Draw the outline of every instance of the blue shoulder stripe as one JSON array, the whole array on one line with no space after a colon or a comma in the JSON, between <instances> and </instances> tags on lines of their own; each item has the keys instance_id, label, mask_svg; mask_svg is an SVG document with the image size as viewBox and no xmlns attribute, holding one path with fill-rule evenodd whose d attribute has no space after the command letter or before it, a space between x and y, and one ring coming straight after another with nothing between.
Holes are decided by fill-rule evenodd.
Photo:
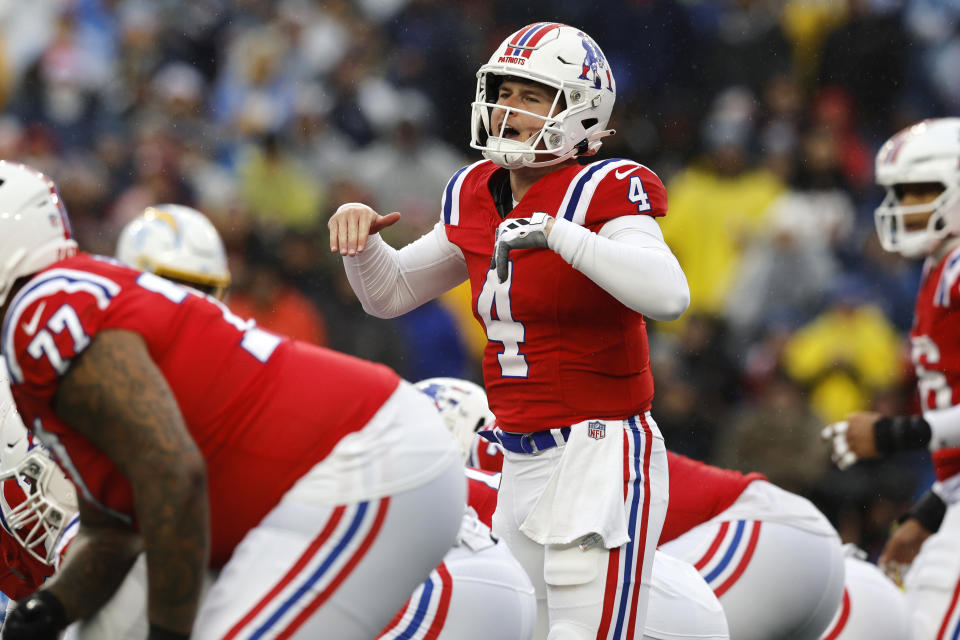
<instances>
[{"instance_id":1,"label":"blue shoulder stripe","mask_svg":"<svg viewBox=\"0 0 960 640\"><path fill-rule=\"evenodd\" d=\"M466 172L472 165L469 165L462 168L455 173L449 181L444 191L443 208L443 219L445 224L451 224L453 200L453 194L454 188L460 176Z\"/></svg>"},{"instance_id":2,"label":"blue shoulder stripe","mask_svg":"<svg viewBox=\"0 0 960 640\"><path fill-rule=\"evenodd\" d=\"M597 163L590 166L588 170L580 175L573 190L570 198L562 216L566 220L572 221L583 190L586 185L595 173L610 163L620 161L620 159L608 159Z\"/></svg>"}]
</instances>

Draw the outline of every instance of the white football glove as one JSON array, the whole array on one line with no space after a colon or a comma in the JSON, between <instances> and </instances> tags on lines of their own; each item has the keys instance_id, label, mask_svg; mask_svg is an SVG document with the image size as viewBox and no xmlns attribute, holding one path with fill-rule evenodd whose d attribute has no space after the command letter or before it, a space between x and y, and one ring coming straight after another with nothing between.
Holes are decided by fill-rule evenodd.
<instances>
[{"instance_id":1,"label":"white football glove","mask_svg":"<svg viewBox=\"0 0 960 640\"><path fill-rule=\"evenodd\" d=\"M857 462L858 458L856 454L850 449L846 436L848 425L848 421L841 421L825 426L821 432L821 439L832 443L832 449L831 458L840 470L845 470Z\"/></svg>"},{"instance_id":2,"label":"white football glove","mask_svg":"<svg viewBox=\"0 0 960 640\"><path fill-rule=\"evenodd\" d=\"M504 220L498 227L490 269L496 269L499 282L503 283L507 279L509 264L509 252L513 249L540 248L547 247L547 238L546 225L554 218L543 212L536 212L531 217Z\"/></svg>"}]
</instances>

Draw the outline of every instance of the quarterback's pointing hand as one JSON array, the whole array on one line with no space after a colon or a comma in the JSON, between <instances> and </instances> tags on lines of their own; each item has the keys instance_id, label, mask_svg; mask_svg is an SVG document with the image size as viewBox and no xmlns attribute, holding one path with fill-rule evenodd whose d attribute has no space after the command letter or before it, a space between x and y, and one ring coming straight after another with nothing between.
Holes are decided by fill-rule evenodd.
<instances>
[{"instance_id":1,"label":"quarterback's pointing hand","mask_svg":"<svg viewBox=\"0 0 960 640\"><path fill-rule=\"evenodd\" d=\"M529 218L507 219L500 224L497 231L493 255L491 261L491 267L496 269L499 282L503 283L508 277L509 253L512 249L540 248L547 247L547 238L555 220L547 214L542 212L536 212Z\"/></svg>"},{"instance_id":2,"label":"quarterback's pointing hand","mask_svg":"<svg viewBox=\"0 0 960 640\"><path fill-rule=\"evenodd\" d=\"M386 216L382 216L368 206L361 203L347 203L340 206L328 222L328 227L330 234L330 246L331 252L339 251L342 256L353 256L363 251L366 245L368 236L376 233L398 221L401 216L399 212L392 212Z\"/></svg>"}]
</instances>

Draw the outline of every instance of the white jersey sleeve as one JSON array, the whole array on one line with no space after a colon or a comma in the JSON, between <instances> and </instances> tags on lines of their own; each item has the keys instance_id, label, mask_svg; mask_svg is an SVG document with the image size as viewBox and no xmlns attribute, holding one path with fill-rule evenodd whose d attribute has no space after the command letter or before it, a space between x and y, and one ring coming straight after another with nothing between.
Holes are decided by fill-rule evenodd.
<instances>
[{"instance_id":1,"label":"white jersey sleeve","mask_svg":"<svg viewBox=\"0 0 960 640\"><path fill-rule=\"evenodd\" d=\"M658 224L653 217L630 215L615 218L604 224L597 234L573 222L558 217L548 237L548 245L566 261L630 309L656 320L667 321L676 319L686 310L690 301L689 287L683 270L664 240Z\"/></svg>"},{"instance_id":2,"label":"white jersey sleeve","mask_svg":"<svg viewBox=\"0 0 960 640\"><path fill-rule=\"evenodd\" d=\"M448 240L443 224L438 222L431 231L399 250L389 246L378 234L370 235L364 252L343 258L347 278L366 312L379 318L392 318L405 314L466 280L468 276L465 258L459 248Z\"/></svg>"}]
</instances>

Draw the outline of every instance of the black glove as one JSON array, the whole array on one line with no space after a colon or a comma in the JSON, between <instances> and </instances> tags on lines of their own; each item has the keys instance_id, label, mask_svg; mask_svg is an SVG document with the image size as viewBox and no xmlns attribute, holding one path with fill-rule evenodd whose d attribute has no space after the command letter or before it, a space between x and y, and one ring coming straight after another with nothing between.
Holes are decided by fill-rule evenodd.
<instances>
[{"instance_id":1,"label":"black glove","mask_svg":"<svg viewBox=\"0 0 960 640\"><path fill-rule=\"evenodd\" d=\"M41 590L17 602L15 608L7 614L3 629L3 640L57 640L61 630L67 626L68 622L65 611L62 604L57 597L47 590Z\"/></svg>"}]
</instances>

